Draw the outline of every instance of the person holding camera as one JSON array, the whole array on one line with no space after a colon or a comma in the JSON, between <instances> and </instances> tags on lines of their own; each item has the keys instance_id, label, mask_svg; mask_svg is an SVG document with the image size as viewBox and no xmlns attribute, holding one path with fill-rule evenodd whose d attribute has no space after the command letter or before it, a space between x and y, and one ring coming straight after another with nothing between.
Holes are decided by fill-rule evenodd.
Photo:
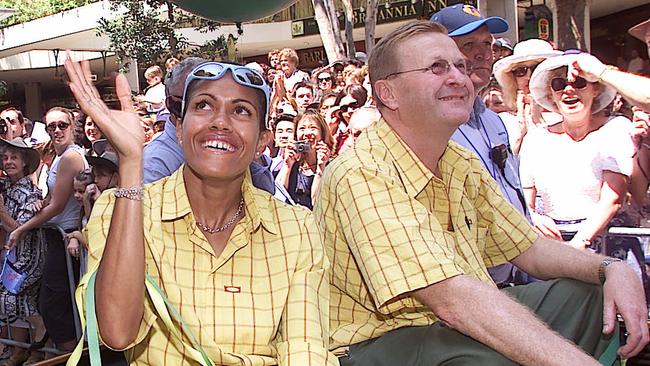
<instances>
[{"instance_id":1,"label":"person holding camera","mask_svg":"<svg viewBox=\"0 0 650 366\"><path fill-rule=\"evenodd\" d=\"M287 144L282 151L282 156L284 160L284 164L277 175L276 181L283 185L288 191L295 203L312 209L315 196L324 170L330 159L334 142L327 125L318 111L308 110L296 117L295 143Z\"/></svg>"}]
</instances>

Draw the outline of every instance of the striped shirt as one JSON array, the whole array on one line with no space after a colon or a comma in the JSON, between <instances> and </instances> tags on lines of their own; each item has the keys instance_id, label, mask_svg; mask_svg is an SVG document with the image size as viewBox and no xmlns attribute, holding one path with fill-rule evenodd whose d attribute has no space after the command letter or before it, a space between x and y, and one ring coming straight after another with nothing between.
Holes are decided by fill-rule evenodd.
<instances>
[{"instance_id":1,"label":"striped shirt","mask_svg":"<svg viewBox=\"0 0 650 366\"><path fill-rule=\"evenodd\" d=\"M324 244L332 266L330 308L331 348L338 351L348 345L378 337L391 330L406 326L428 325L437 321L435 315L408 293L457 275L468 275L493 285L486 268L505 263L530 247L537 236L524 217L502 197L498 187L476 156L453 142L449 143L439 163L442 179L436 178L389 126L382 120L362 134L353 148L332 162L325 172L314 213L324 239Z\"/></svg>"},{"instance_id":2,"label":"striped shirt","mask_svg":"<svg viewBox=\"0 0 650 366\"><path fill-rule=\"evenodd\" d=\"M249 172L242 187L245 204L245 216L235 227L223 252L218 257L196 223L187 197L181 168L171 176L145 186L143 200L146 272L158 282L211 359L218 365L338 365L338 359L328 352L328 312L329 300L328 285L329 265L312 215L307 210L282 203L267 193L253 187ZM131 365L193 365L197 363L172 341L163 321L157 316L150 299L145 297L144 316L136 339L125 354ZM89 270L96 269L105 245L115 199L113 195L104 193L96 203L87 230L90 245ZM86 286L87 276L81 284Z\"/></svg>"}]
</instances>

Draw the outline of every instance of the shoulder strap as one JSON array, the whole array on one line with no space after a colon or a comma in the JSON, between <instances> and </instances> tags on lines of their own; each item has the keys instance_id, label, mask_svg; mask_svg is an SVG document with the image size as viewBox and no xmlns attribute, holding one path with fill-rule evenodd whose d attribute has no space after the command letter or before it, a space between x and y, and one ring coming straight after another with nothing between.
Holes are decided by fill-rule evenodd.
<instances>
[{"instance_id":1,"label":"shoulder strap","mask_svg":"<svg viewBox=\"0 0 650 366\"><path fill-rule=\"evenodd\" d=\"M191 330L184 322L177 311L167 298L164 293L150 276L146 273L145 283L147 291L158 314L172 335L174 341L179 343L180 347L186 350L189 356L204 366L214 366L214 364L200 345ZM82 327L87 338L88 344L90 363L91 366L101 366L101 359L99 343L99 337L95 307L95 290L96 270L90 276L86 290L85 314L88 318L84 327L85 321L83 311L80 315ZM84 341L83 336L65 365L69 366L73 366L79 363L83 351ZM172 320L170 315L170 311L177 322L181 324L182 330L188 335L194 346L190 345L183 341L182 334ZM79 287L76 293L76 302L81 303L81 291Z\"/></svg>"}]
</instances>

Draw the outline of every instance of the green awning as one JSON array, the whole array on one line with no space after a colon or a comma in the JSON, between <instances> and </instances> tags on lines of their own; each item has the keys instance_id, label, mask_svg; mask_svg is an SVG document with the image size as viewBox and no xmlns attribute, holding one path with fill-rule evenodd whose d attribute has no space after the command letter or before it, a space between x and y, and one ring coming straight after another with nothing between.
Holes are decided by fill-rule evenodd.
<instances>
[{"instance_id":1,"label":"green awning","mask_svg":"<svg viewBox=\"0 0 650 366\"><path fill-rule=\"evenodd\" d=\"M274 14L294 3L297 0L170 0L180 7L188 11L205 18L224 23L234 23L252 21Z\"/></svg>"}]
</instances>

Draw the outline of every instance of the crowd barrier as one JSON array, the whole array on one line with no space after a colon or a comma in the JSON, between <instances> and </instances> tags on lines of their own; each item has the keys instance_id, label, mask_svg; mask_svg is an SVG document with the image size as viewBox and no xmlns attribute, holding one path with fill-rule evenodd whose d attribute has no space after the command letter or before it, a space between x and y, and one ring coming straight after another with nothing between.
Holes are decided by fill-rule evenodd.
<instances>
[{"instance_id":1,"label":"crowd barrier","mask_svg":"<svg viewBox=\"0 0 650 366\"><path fill-rule=\"evenodd\" d=\"M32 343L36 341L33 336L34 328L26 319L16 319L10 322L8 317L0 313L0 323L3 327L8 324L10 325L7 329L7 338L0 337L0 344L27 349L28 349ZM73 259L66 250L65 254L69 288L74 314L75 324L76 340L78 341L81 336L81 324L78 311L75 300L75 292L76 286L74 272ZM14 341L12 338L11 327L24 328L28 330L30 343ZM61 227L54 225L47 224L37 229L38 240L45 240L45 235L44 231L48 229L52 229L57 231L65 238L66 233ZM62 355L68 352L52 347L43 347L38 351L53 355ZM82 253L79 258L86 259L85 248L79 248ZM80 266L83 272L86 266ZM80 272L79 278L85 274ZM65 240L66 246L67 248L67 240Z\"/></svg>"}]
</instances>

